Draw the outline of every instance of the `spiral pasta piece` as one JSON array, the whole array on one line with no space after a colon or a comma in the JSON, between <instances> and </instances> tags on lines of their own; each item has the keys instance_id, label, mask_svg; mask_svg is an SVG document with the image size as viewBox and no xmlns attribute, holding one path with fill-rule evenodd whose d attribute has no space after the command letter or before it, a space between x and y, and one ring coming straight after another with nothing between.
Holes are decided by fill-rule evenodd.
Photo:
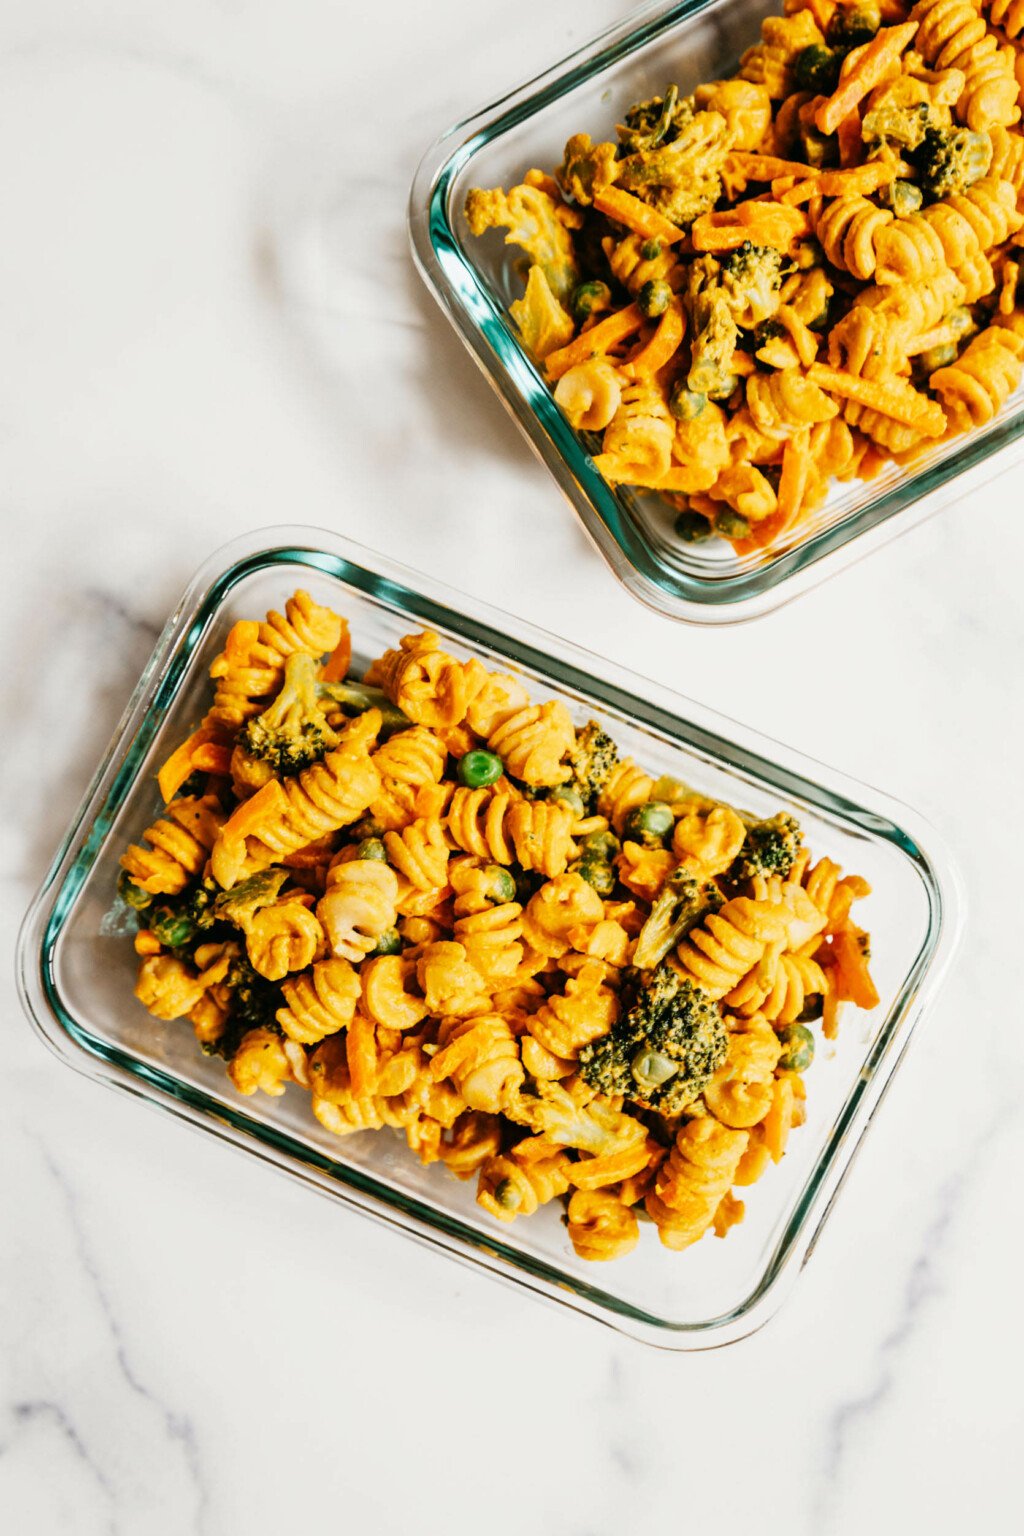
<instances>
[{"instance_id":1,"label":"spiral pasta piece","mask_svg":"<svg viewBox=\"0 0 1024 1536\"><path fill-rule=\"evenodd\" d=\"M379 711L369 709L343 731L339 746L296 776L271 785L278 795L266 817L260 822L258 835L235 836L232 822L237 813L223 826L211 853L213 875L221 885L229 888L244 874L250 874L286 858L303 847L358 819L380 791L380 776L368 753L381 723ZM245 811L254 806L259 795L239 809Z\"/></svg>"},{"instance_id":2,"label":"spiral pasta piece","mask_svg":"<svg viewBox=\"0 0 1024 1536\"><path fill-rule=\"evenodd\" d=\"M827 421L838 415L838 406L820 387L813 383L800 368L788 368L768 373L752 374L747 381L746 398L751 417L760 431L779 437L787 437L797 428Z\"/></svg>"},{"instance_id":3,"label":"spiral pasta piece","mask_svg":"<svg viewBox=\"0 0 1024 1536\"><path fill-rule=\"evenodd\" d=\"M470 1019L445 1021L438 1036L439 1049L429 1068L435 1083L449 1076L470 1109L496 1114L503 1110L522 1084L524 1073L516 1041L506 1020L496 1013Z\"/></svg>"},{"instance_id":4,"label":"spiral pasta piece","mask_svg":"<svg viewBox=\"0 0 1024 1536\"><path fill-rule=\"evenodd\" d=\"M559 959L571 948L583 946L592 931L604 917L604 903L592 886L577 873L565 873L545 883L530 900L523 914L522 931L531 948L545 957Z\"/></svg>"},{"instance_id":5,"label":"spiral pasta piece","mask_svg":"<svg viewBox=\"0 0 1024 1536\"><path fill-rule=\"evenodd\" d=\"M575 430L586 431L605 431L621 405L622 393L620 380L614 367L604 358L595 358L569 369L557 382L553 396Z\"/></svg>"},{"instance_id":6,"label":"spiral pasta piece","mask_svg":"<svg viewBox=\"0 0 1024 1536\"><path fill-rule=\"evenodd\" d=\"M960 431L988 425L1020 384L1024 354L1024 339L1003 327L993 326L980 333L968 346L957 362L932 374L930 386L940 398L953 431Z\"/></svg>"},{"instance_id":7,"label":"spiral pasta piece","mask_svg":"<svg viewBox=\"0 0 1024 1536\"><path fill-rule=\"evenodd\" d=\"M743 79L763 86L771 100L781 100L790 93L792 66L797 56L804 48L824 45L824 38L809 10L800 10L791 16L781 17L767 16L762 23L762 41L747 49L741 60L740 74Z\"/></svg>"},{"instance_id":8,"label":"spiral pasta piece","mask_svg":"<svg viewBox=\"0 0 1024 1536\"><path fill-rule=\"evenodd\" d=\"M775 1071L782 1048L773 1028L761 1014L755 1014L746 1024L731 1031L726 1059L705 1088L704 1100L708 1108L719 1122L734 1129L748 1129L762 1120L771 1106Z\"/></svg>"},{"instance_id":9,"label":"spiral pasta piece","mask_svg":"<svg viewBox=\"0 0 1024 1536\"><path fill-rule=\"evenodd\" d=\"M956 68L965 74L964 89L954 105L957 118L969 128L981 132L993 125L1008 126L1019 119L1012 51L1000 48L998 39L989 32L977 5L968 0L918 0L910 14L910 20L919 23L913 44L929 65L940 70Z\"/></svg>"},{"instance_id":10,"label":"spiral pasta piece","mask_svg":"<svg viewBox=\"0 0 1024 1536\"><path fill-rule=\"evenodd\" d=\"M363 963L359 971L363 1011L375 1022L393 1030L402 1031L412 1029L426 1017L429 1010L426 1001L412 987L417 975L417 962L406 955L378 956Z\"/></svg>"},{"instance_id":11,"label":"spiral pasta piece","mask_svg":"<svg viewBox=\"0 0 1024 1536\"><path fill-rule=\"evenodd\" d=\"M440 638L433 630L403 637L398 648L386 651L382 657L373 662L366 675L366 682L380 687L389 699L415 724L434 729L455 726L464 719L473 697L482 685L486 674L479 662L461 663L441 649Z\"/></svg>"},{"instance_id":12,"label":"spiral pasta piece","mask_svg":"<svg viewBox=\"0 0 1024 1536\"><path fill-rule=\"evenodd\" d=\"M475 1175L483 1164L500 1153L502 1137L500 1120L498 1116L471 1110L459 1116L446 1139L441 1141L438 1148L439 1158L457 1178L467 1179Z\"/></svg>"},{"instance_id":13,"label":"spiral pasta piece","mask_svg":"<svg viewBox=\"0 0 1024 1536\"><path fill-rule=\"evenodd\" d=\"M373 754L374 765L381 777L381 792L369 808L370 817L385 830L400 830L416 818L419 792L430 786L438 784L443 776L447 753L446 748L435 733L420 725L395 733Z\"/></svg>"},{"instance_id":14,"label":"spiral pasta piece","mask_svg":"<svg viewBox=\"0 0 1024 1536\"><path fill-rule=\"evenodd\" d=\"M451 866L451 883L456 894L453 906L455 921L453 931L455 940L463 945L470 964L488 981L499 982L515 975L523 958L522 931L522 907L518 902L494 899L494 866L480 866L470 859L459 859Z\"/></svg>"},{"instance_id":15,"label":"spiral pasta piece","mask_svg":"<svg viewBox=\"0 0 1024 1536\"><path fill-rule=\"evenodd\" d=\"M620 1005L615 992L605 984L603 966L591 963L583 966L576 978L566 981L563 993L552 994L540 1009L526 1017L525 1026L529 1039L523 1038L522 1046L524 1063L535 1077L555 1078L567 1075L583 1046L607 1034L619 1019Z\"/></svg>"},{"instance_id":16,"label":"spiral pasta piece","mask_svg":"<svg viewBox=\"0 0 1024 1536\"><path fill-rule=\"evenodd\" d=\"M246 949L250 963L256 972L271 981L281 980L291 972L304 971L325 949L325 935L319 920L300 897L291 896L270 904L256 913L246 927Z\"/></svg>"},{"instance_id":17,"label":"spiral pasta piece","mask_svg":"<svg viewBox=\"0 0 1024 1536\"><path fill-rule=\"evenodd\" d=\"M353 967L345 959L331 958L316 963L308 972L286 978L282 985L283 1007L276 1012L276 1021L288 1038L302 1045L315 1045L326 1037L347 1028L351 1021L360 997L360 979Z\"/></svg>"},{"instance_id":18,"label":"spiral pasta piece","mask_svg":"<svg viewBox=\"0 0 1024 1536\"><path fill-rule=\"evenodd\" d=\"M440 819L420 819L411 823L400 832L392 831L385 833L384 840L390 862L401 877L415 890L426 891L437 889L445 885L447 867L450 851Z\"/></svg>"},{"instance_id":19,"label":"spiral pasta piece","mask_svg":"<svg viewBox=\"0 0 1024 1536\"><path fill-rule=\"evenodd\" d=\"M229 1077L237 1091L248 1097L260 1091L271 1097L278 1097L283 1094L289 1081L294 1081L292 1063L287 1050L287 1042L268 1028L257 1028L244 1034L227 1068Z\"/></svg>"},{"instance_id":20,"label":"spiral pasta piece","mask_svg":"<svg viewBox=\"0 0 1024 1536\"><path fill-rule=\"evenodd\" d=\"M607 1261L624 1256L633 1250L639 1240L639 1225L633 1210L615 1195L605 1190L576 1190L569 1201L567 1217L567 1231L575 1251L580 1257L592 1261Z\"/></svg>"},{"instance_id":21,"label":"spiral pasta piece","mask_svg":"<svg viewBox=\"0 0 1024 1536\"><path fill-rule=\"evenodd\" d=\"M284 615L271 609L262 623L243 620L234 625L221 652L211 666L210 675L216 682L214 702L205 722L234 730L261 711L282 685L285 659L299 652L318 657L335 650L348 630L344 620L330 609L316 603L307 592L300 590L287 600Z\"/></svg>"},{"instance_id":22,"label":"spiral pasta piece","mask_svg":"<svg viewBox=\"0 0 1024 1536\"><path fill-rule=\"evenodd\" d=\"M488 748L502 758L507 772L516 778L534 787L554 786L563 783L570 775L571 769L565 760L575 745L575 730L566 705L559 700L525 707L504 719L492 732L488 740Z\"/></svg>"},{"instance_id":23,"label":"spiral pasta piece","mask_svg":"<svg viewBox=\"0 0 1024 1536\"><path fill-rule=\"evenodd\" d=\"M500 1221L510 1222L520 1215L532 1215L540 1206L566 1192L569 1186L568 1171L571 1165L566 1155L560 1152L549 1158L526 1161L518 1160L513 1154L491 1157L481 1166L478 1186L477 1203Z\"/></svg>"},{"instance_id":24,"label":"spiral pasta piece","mask_svg":"<svg viewBox=\"0 0 1024 1536\"><path fill-rule=\"evenodd\" d=\"M657 478L665 474L670 466L675 427L663 395L655 383L647 378L625 386L621 392L620 403L605 432L603 440L603 456L629 467L644 476Z\"/></svg>"},{"instance_id":25,"label":"spiral pasta piece","mask_svg":"<svg viewBox=\"0 0 1024 1536\"><path fill-rule=\"evenodd\" d=\"M653 1188L644 1201L647 1213L657 1225L661 1242L671 1250L682 1250L701 1238L713 1222L717 1209L733 1185L739 1164L748 1143L748 1131L726 1127L709 1115L686 1122L677 1133L671 1152L658 1171Z\"/></svg>"},{"instance_id":26,"label":"spiral pasta piece","mask_svg":"<svg viewBox=\"0 0 1024 1536\"><path fill-rule=\"evenodd\" d=\"M996 180L1009 182L1015 190L1019 204L1024 193L1024 135L1018 130L996 125L989 129L988 134L992 147L992 159L989 171L990 177Z\"/></svg>"},{"instance_id":27,"label":"spiral pasta piece","mask_svg":"<svg viewBox=\"0 0 1024 1536\"><path fill-rule=\"evenodd\" d=\"M317 914L335 956L353 962L360 962L375 947L382 934L395 926L399 885L395 873L388 865L377 860L357 859L333 865L328 874L328 887L317 907Z\"/></svg>"},{"instance_id":28,"label":"spiral pasta piece","mask_svg":"<svg viewBox=\"0 0 1024 1536\"><path fill-rule=\"evenodd\" d=\"M599 793L597 805L598 812L609 820L617 832L621 832L629 812L647 802L651 797L654 787L654 780L630 759L623 759L615 765Z\"/></svg>"},{"instance_id":29,"label":"spiral pasta piece","mask_svg":"<svg viewBox=\"0 0 1024 1536\"><path fill-rule=\"evenodd\" d=\"M506 866L518 861L524 868L552 877L563 873L573 852L571 811L560 803L522 800L507 791L486 788L474 790L461 787L454 792L445 823L446 830L457 848L481 858L488 858Z\"/></svg>"},{"instance_id":30,"label":"spiral pasta piece","mask_svg":"<svg viewBox=\"0 0 1024 1536\"><path fill-rule=\"evenodd\" d=\"M864 281L869 281L875 273L881 239L887 227L893 223L894 215L859 195L839 197L826 204L815 223L815 233L831 264Z\"/></svg>"},{"instance_id":31,"label":"spiral pasta piece","mask_svg":"<svg viewBox=\"0 0 1024 1536\"><path fill-rule=\"evenodd\" d=\"M726 902L718 913L712 913L682 941L676 952L676 962L681 973L716 1000L724 997L761 960L767 946L784 940L787 932L787 915L781 904L738 897Z\"/></svg>"},{"instance_id":32,"label":"spiral pasta piece","mask_svg":"<svg viewBox=\"0 0 1024 1536\"><path fill-rule=\"evenodd\" d=\"M143 832L143 843L129 845L119 862L136 886L151 894L177 895L203 868L226 818L215 796L201 798L183 797L171 802L162 816Z\"/></svg>"}]
</instances>

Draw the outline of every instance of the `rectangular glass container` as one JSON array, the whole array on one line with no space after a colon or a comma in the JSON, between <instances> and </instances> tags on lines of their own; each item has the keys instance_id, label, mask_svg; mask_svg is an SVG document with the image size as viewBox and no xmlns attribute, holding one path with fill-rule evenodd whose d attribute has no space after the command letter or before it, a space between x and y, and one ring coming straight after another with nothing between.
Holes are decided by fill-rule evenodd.
<instances>
[{"instance_id":1,"label":"rectangular glass container","mask_svg":"<svg viewBox=\"0 0 1024 1536\"><path fill-rule=\"evenodd\" d=\"M766 552L740 556L721 538L687 545L674 532L675 511L657 493L608 486L591 462L600 439L572 431L506 312L522 291L519 249L507 246L500 230L475 239L469 232L462 209L470 187L512 186L533 166L550 171L561 162L565 141L576 131L614 139L614 127L631 103L662 93L671 81L686 95L698 84L733 72L744 49L758 40L762 17L781 12L781 0L658 0L632 10L628 18L529 83L452 128L428 153L419 168L410 197L410 227L415 261L433 295L577 513L600 553L632 594L668 617L706 623L734 622L770 611L972 489L1023 456L1024 393L1018 392L988 428L934 447L910 469L892 465L871 481L836 485L824 507Z\"/></svg>"},{"instance_id":2,"label":"rectangular glass container","mask_svg":"<svg viewBox=\"0 0 1024 1536\"><path fill-rule=\"evenodd\" d=\"M18 961L24 1003L40 1034L62 1059L97 1080L141 1096L347 1203L464 1259L652 1343L678 1349L704 1347L738 1338L765 1322L804 1263L919 1015L948 960L957 932L957 880L935 834L912 813L668 690L412 574L390 560L320 531L288 528L250 535L217 554L199 573L173 614L128 706L112 745L24 924ZM137 959L113 903L119 855L151 822L160 805L154 777L157 767L197 722L210 699L208 669L233 622L278 607L299 586L346 615L352 627L356 669L418 627L436 628L455 654L521 673L534 696L564 698L578 724L596 716L626 752L655 774L667 773L759 817L785 808L800 817L812 849L867 877L874 890L857 912L873 935L873 968L882 1002L870 1015L849 1009L834 1047L822 1049L808 1075L808 1117L782 1162L746 1193L747 1218L721 1242L710 1237L680 1255L665 1250L647 1223L635 1253L610 1265L589 1264L574 1256L557 1204L508 1226L495 1221L475 1204L473 1186L457 1182L442 1166L422 1167L392 1130L335 1139L312 1118L304 1091L291 1086L282 1099L238 1097L219 1062L200 1053L187 1020L164 1024L148 1015L132 994Z\"/></svg>"}]
</instances>

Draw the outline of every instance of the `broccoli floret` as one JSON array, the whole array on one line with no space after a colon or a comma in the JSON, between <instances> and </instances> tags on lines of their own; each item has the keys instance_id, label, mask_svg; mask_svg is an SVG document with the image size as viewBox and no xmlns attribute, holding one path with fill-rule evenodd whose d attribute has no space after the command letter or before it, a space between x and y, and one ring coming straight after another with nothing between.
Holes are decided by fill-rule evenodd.
<instances>
[{"instance_id":1,"label":"broccoli floret","mask_svg":"<svg viewBox=\"0 0 1024 1536\"><path fill-rule=\"evenodd\" d=\"M269 764L279 773L295 774L320 758L337 743L338 738L328 724L318 699L315 659L306 653L294 653L285 663L284 683L279 693L267 710L243 726L238 736L238 746L249 756Z\"/></svg>"},{"instance_id":2,"label":"broccoli floret","mask_svg":"<svg viewBox=\"0 0 1024 1536\"><path fill-rule=\"evenodd\" d=\"M602 1092L619 1094L635 1103L668 1114L677 1114L699 1096L727 1053L727 1034L718 1004L665 963L644 974L628 1012L607 1036L583 1048L578 1059L582 1078Z\"/></svg>"},{"instance_id":3,"label":"broccoli floret","mask_svg":"<svg viewBox=\"0 0 1024 1536\"><path fill-rule=\"evenodd\" d=\"M679 869L671 875L655 901L638 937L632 963L641 970L656 967L684 935L710 912L717 911L722 904L722 897L713 881L701 881L689 870Z\"/></svg>"},{"instance_id":4,"label":"broccoli floret","mask_svg":"<svg viewBox=\"0 0 1024 1536\"><path fill-rule=\"evenodd\" d=\"M579 794L588 813L592 813L599 794L619 760L618 750L613 740L596 721L592 720L577 733L575 744L568 757L572 775L569 783Z\"/></svg>"},{"instance_id":5,"label":"broccoli floret","mask_svg":"<svg viewBox=\"0 0 1024 1536\"><path fill-rule=\"evenodd\" d=\"M663 142L671 142L692 119L694 115L692 98L679 99L678 88L673 84L668 87L664 97L654 97L635 104L627 111L624 123L617 125L616 131L624 154L653 149Z\"/></svg>"},{"instance_id":6,"label":"broccoli floret","mask_svg":"<svg viewBox=\"0 0 1024 1536\"><path fill-rule=\"evenodd\" d=\"M201 1043L205 1054L221 1056L227 1061L233 1057L243 1036L252 1029L263 1028L280 1035L282 1033L276 1019L277 1010L284 1006L284 998L279 984L271 982L257 973L243 954L233 960L225 978L225 985L230 991L230 1013L225 1030L216 1040Z\"/></svg>"},{"instance_id":7,"label":"broccoli floret","mask_svg":"<svg viewBox=\"0 0 1024 1536\"><path fill-rule=\"evenodd\" d=\"M606 1035L584 1047L580 1054L581 1073L587 1083L597 1091L610 1097L630 1097L635 1085L630 1068L631 1061L636 1049L636 1043L630 1035L616 1028Z\"/></svg>"},{"instance_id":8,"label":"broccoli floret","mask_svg":"<svg viewBox=\"0 0 1024 1536\"><path fill-rule=\"evenodd\" d=\"M532 1085L532 1092L520 1094L506 1108L507 1117L560 1145L600 1155L619 1150L635 1141L638 1129L636 1120L601 1098L590 1099L585 1103L559 1083L539 1080Z\"/></svg>"},{"instance_id":9,"label":"broccoli floret","mask_svg":"<svg viewBox=\"0 0 1024 1536\"><path fill-rule=\"evenodd\" d=\"M343 682L319 683L317 690L318 696L331 702L351 716L357 716L373 708L380 711L382 718L382 732L406 729L412 724L407 715L378 688L368 684L348 680Z\"/></svg>"},{"instance_id":10,"label":"broccoli floret","mask_svg":"<svg viewBox=\"0 0 1024 1536\"><path fill-rule=\"evenodd\" d=\"M813 95L831 95L837 86L843 58L842 52L817 44L812 44L797 53L792 65L794 85L798 91L806 91Z\"/></svg>"},{"instance_id":11,"label":"broccoli floret","mask_svg":"<svg viewBox=\"0 0 1024 1536\"><path fill-rule=\"evenodd\" d=\"M671 142L665 141L653 149L640 149L619 162L617 185L641 198L675 224L685 226L715 205L722 193L721 171L731 146L731 134L724 117L715 112L697 112Z\"/></svg>"},{"instance_id":12,"label":"broccoli floret","mask_svg":"<svg viewBox=\"0 0 1024 1536\"><path fill-rule=\"evenodd\" d=\"M778 251L747 241L720 260L709 256L699 258L690 265L685 299L691 334L691 366L686 382L689 390L719 399L729 395L736 383L731 371L732 356L739 342L739 328L750 329L768 320L778 308L782 273L782 257Z\"/></svg>"},{"instance_id":13,"label":"broccoli floret","mask_svg":"<svg viewBox=\"0 0 1024 1536\"><path fill-rule=\"evenodd\" d=\"M562 164L556 169L555 176L564 193L583 207L589 207L593 202L594 195L609 186L614 179L617 148L611 141L594 144L589 134L581 133L573 136L566 142Z\"/></svg>"},{"instance_id":14,"label":"broccoli floret","mask_svg":"<svg viewBox=\"0 0 1024 1536\"><path fill-rule=\"evenodd\" d=\"M275 901L282 887L288 878L288 871L284 869L262 871L241 881L229 890L219 892L214 901L214 911L218 917L233 924L244 931L248 929L257 911Z\"/></svg>"},{"instance_id":15,"label":"broccoli floret","mask_svg":"<svg viewBox=\"0 0 1024 1536\"><path fill-rule=\"evenodd\" d=\"M896 179L878 191L878 200L881 205L891 210L897 218L903 218L918 211L923 203L922 191L916 184L903 179Z\"/></svg>"},{"instance_id":16,"label":"broccoli floret","mask_svg":"<svg viewBox=\"0 0 1024 1536\"><path fill-rule=\"evenodd\" d=\"M870 41L881 27L881 14L878 6L866 0L866 3L854 5L839 5L827 26L826 38L829 45L844 53Z\"/></svg>"},{"instance_id":17,"label":"broccoli floret","mask_svg":"<svg viewBox=\"0 0 1024 1536\"><path fill-rule=\"evenodd\" d=\"M988 134L973 132L966 128L949 128L928 126L920 144L911 157L918 171L922 190L927 198L934 200L963 191L986 174L992 160L992 145Z\"/></svg>"},{"instance_id":18,"label":"broccoli floret","mask_svg":"<svg viewBox=\"0 0 1024 1536\"><path fill-rule=\"evenodd\" d=\"M162 898L146 909L144 921L146 926L166 948L178 950L186 948L203 936L207 935L217 922L216 901L218 888L212 880L204 879L188 887L176 896Z\"/></svg>"},{"instance_id":19,"label":"broccoli floret","mask_svg":"<svg viewBox=\"0 0 1024 1536\"><path fill-rule=\"evenodd\" d=\"M785 813L779 813L770 819L755 823L748 828L745 841L730 874L737 880L747 880L759 875L769 876L777 874L784 878L789 875L802 844L802 832L796 819Z\"/></svg>"}]
</instances>

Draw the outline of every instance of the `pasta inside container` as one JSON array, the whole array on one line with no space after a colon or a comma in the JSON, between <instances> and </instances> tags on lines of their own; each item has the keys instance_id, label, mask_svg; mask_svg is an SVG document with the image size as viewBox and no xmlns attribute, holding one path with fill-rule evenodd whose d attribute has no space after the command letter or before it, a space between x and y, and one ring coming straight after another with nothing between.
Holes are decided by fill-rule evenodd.
<instances>
[{"instance_id":1,"label":"pasta inside container","mask_svg":"<svg viewBox=\"0 0 1024 1536\"><path fill-rule=\"evenodd\" d=\"M705 723L645 702L637 679L587 680L571 651L558 660L344 559L280 548L232 567L184 614L107 767L53 893L44 892L38 912L37 952L26 936L26 993L50 1043L80 1066L146 1094L415 1233L639 1334L677 1347L755 1326L784 1272L799 1266L856 1141L856 1130L900 1055L923 977L939 950L943 902L934 867L914 841L887 819L730 740ZM558 1202L506 1226L475 1205L475 1180L462 1184L441 1165L421 1167L398 1132L387 1130L334 1138L313 1118L305 1091L291 1085L282 1099L242 1098L231 1088L222 1061L201 1054L187 1020L165 1023L150 1016L132 995L137 959L114 895L120 852L146 828L161 805L153 775L201 716L209 699L208 669L233 621L282 605L297 586L347 616L352 629L356 671L415 628L434 627L454 654L520 673L536 700L562 698L579 725L595 717L628 753L655 775L667 774L760 818L784 809L798 815L815 856L827 855L869 879L874 892L858 906L859 919L873 935L872 965L882 1003L870 1014L847 1008L834 1047L821 1041L807 1078L807 1123L793 1133L785 1158L744 1195L747 1218L722 1241L711 1236L679 1255L661 1247L654 1224L642 1222L641 1242L631 1255L610 1265L590 1264L573 1254Z\"/></svg>"},{"instance_id":2,"label":"pasta inside container","mask_svg":"<svg viewBox=\"0 0 1024 1536\"><path fill-rule=\"evenodd\" d=\"M474 238L462 211L470 189L516 186L531 167L553 172L571 134L588 132L596 142L611 138L630 104L660 94L673 82L683 97L698 85L734 73L744 49L758 41L763 17L782 14L781 4L752 0L725 0L705 5L690 4L644 7L633 27L611 33L541 79L452 131L426 160L414 189L412 225L415 249L425 277L619 576L634 593L665 613L706 622L727 621L765 611L827 573L855 538L878 543L900 528L881 531L897 514L928 499L919 516L951 499L953 478L975 470L980 481L996 470L991 457L1024 433L1024 391L1018 390L988 426L930 447L907 468L891 463L869 481L833 482L825 503L765 550L739 554L721 537L688 544L674 531L677 509L655 492L607 485L589 459L601 449L600 435L573 432L551 397L550 385L523 347L507 311L523 293L523 259L497 229ZM427 199L430 217L420 221L415 205Z\"/></svg>"}]
</instances>

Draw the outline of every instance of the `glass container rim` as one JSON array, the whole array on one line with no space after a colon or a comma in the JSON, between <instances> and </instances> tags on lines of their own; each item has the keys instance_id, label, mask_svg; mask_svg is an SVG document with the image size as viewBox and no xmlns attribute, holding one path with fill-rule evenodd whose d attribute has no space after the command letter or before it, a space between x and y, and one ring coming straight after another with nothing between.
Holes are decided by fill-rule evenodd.
<instances>
[{"instance_id":1,"label":"glass container rim","mask_svg":"<svg viewBox=\"0 0 1024 1536\"><path fill-rule=\"evenodd\" d=\"M719 575L674 570L659 558L595 467L582 439L570 427L504 311L483 285L455 233L450 203L454 180L477 151L573 89L677 26L731 0L647 0L627 17L610 25L548 68L447 128L423 155L410 190L408 220L412 257L424 283L577 514L592 544L633 596L663 616L699 624L732 624L751 621L791 600L884 543L911 530L957 496L972 491L1018 461L1024 450L1024 405L990 429L964 437L955 457L910 473L880 495L750 569Z\"/></svg>"},{"instance_id":2,"label":"glass container rim","mask_svg":"<svg viewBox=\"0 0 1024 1536\"><path fill-rule=\"evenodd\" d=\"M708 1348L740 1338L768 1321L813 1249L859 1144L905 1051L916 1023L951 959L962 929L962 890L955 864L936 830L911 808L659 684L358 544L324 530L286 526L259 530L231 541L204 562L166 624L111 742L23 921L18 946L18 984L23 1007L40 1037L61 1059L96 1079L127 1090L216 1134L413 1236L643 1340L672 1349ZM556 1269L494 1236L484 1242L472 1228L351 1166L320 1154L284 1130L214 1101L195 1087L98 1038L72 1013L58 986L55 968L58 946L81 891L117 816L138 780L138 768L175 699L191 657L234 586L253 572L277 566L335 577L406 616L430 619L468 645L481 644L634 720L670 740L722 762L891 844L914 865L930 904L926 935L822 1155L815 1162L771 1260L750 1295L719 1316L692 1323L667 1321L583 1281L571 1288ZM607 680L588 670L592 665L612 674Z\"/></svg>"}]
</instances>

